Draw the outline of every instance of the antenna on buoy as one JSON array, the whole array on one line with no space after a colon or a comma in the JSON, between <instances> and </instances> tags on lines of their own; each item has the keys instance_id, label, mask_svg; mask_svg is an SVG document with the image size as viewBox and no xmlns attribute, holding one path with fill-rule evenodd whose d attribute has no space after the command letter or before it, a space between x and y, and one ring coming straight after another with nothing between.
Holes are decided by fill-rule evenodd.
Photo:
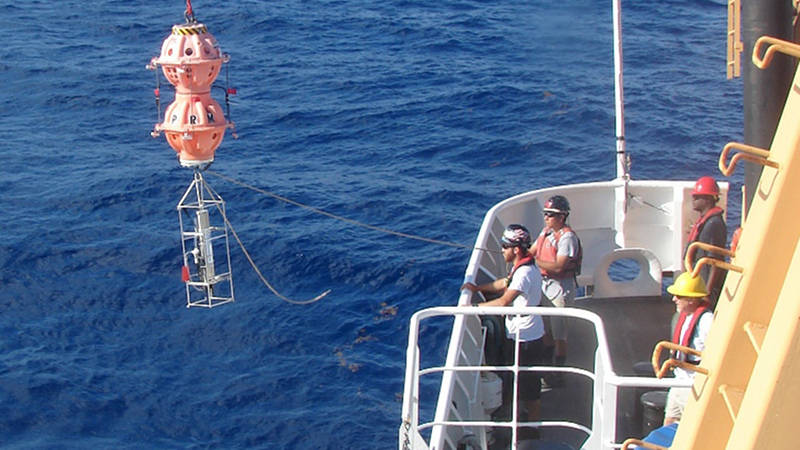
<instances>
[{"instance_id":1,"label":"antenna on buoy","mask_svg":"<svg viewBox=\"0 0 800 450\"><path fill-rule=\"evenodd\" d=\"M179 218L183 256L182 279L186 286L187 307L198 306L209 308L234 301L234 295L227 224L224 201L206 182L202 173L214 160L214 153L221 143L227 129L231 129L235 139L234 123L230 121L229 97L237 92L226 85L226 111L211 97L211 88L219 73L222 65L229 62L229 55L222 53L216 40L208 31L205 25L196 20L190 1L186 0L185 23L173 26L170 35L163 41L160 55L152 59L146 68L156 71L156 106L159 120L150 135L157 137L163 132L169 145L176 151L180 165L193 170L193 179L177 206ZM162 122L158 68L159 64L165 77L175 87L175 99L166 109Z\"/></svg>"}]
</instances>

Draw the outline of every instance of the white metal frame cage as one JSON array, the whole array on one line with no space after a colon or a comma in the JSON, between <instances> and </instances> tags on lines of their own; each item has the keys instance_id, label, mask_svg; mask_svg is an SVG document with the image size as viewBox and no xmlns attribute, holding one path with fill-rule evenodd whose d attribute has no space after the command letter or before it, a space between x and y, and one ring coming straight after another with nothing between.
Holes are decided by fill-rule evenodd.
<instances>
[{"instance_id":1,"label":"white metal frame cage","mask_svg":"<svg viewBox=\"0 0 800 450\"><path fill-rule=\"evenodd\" d=\"M181 231L181 241L183 261L183 280L186 286L187 308L195 306L210 308L234 301L234 291L230 257L230 251L227 221L224 201L205 181L200 170L195 169L194 179L185 192L177 206ZM222 261L214 256L224 251L225 257Z\"/></svg>"}]
</instances>

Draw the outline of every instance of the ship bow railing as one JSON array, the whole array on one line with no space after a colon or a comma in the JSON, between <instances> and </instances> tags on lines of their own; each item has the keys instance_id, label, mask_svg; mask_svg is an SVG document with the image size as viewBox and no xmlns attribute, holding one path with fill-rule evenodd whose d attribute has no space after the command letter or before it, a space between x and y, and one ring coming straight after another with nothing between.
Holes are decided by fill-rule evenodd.
<instances>
[{"instance_id":1,"label":"ship bow railing","mask_svg":"<svg viewBox=\"0 0 800 450\"><path fill-rule=\"evenodd\" d=\"M618 392L622 388L668 388L674 386L690 386L687 382L671 379L619 376L614 371L602 320L598 315L582 309L538 307L476 307L463 306L430 308L415 313L410 320L405 382L399 443L399 449L456 449L460 447L489 448L488 430L508 428L513 449L520 440L519 430L532 427L569 429L583 434L582 449L609 449L621 448L616 438ZM547 365L523 366L516 361L510 365L486 365L484 358L484 347L486 340L486 329L481 326L480 316L532 315L563 316L591 323L596 339L596 347L592 368L545 366ZM480 381L482 374L497 372L511 372L516 380L519 373L533 371L541 373L558 372L584 378L591 381L591 423L586 424L571 420L542 420L526 422L517 420L517 394L520 383L514 382L510 418L502 421L493 420L483 411ZM450 342L450 348L456 347L460 351L448 351L443 365L420 366L420 330L425 320L450 316L454 322L451 337L462 342ZM441 376L441 382L435 387L439 400L434 403L421 393L420 386L422 378ZM421 421L420 407L425 417L433 416L433 420Z\"/></svg>"}]
</instances>

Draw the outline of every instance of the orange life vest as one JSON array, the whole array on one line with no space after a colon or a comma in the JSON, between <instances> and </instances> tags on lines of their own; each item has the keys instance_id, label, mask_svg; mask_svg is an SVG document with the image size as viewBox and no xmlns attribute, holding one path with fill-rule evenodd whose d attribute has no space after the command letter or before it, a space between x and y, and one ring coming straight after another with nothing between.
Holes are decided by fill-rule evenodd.
<instances>
[{"instance_id":1,"label":"orange life vest","mask_svg":"<svg viewBox=\"0 0 800 450\"><path fill-rule=\"evenodd\" d=\"M506 279L506 287L510 286L513 276L519 267L526 265L530 265L534 263L533 257L532 255L528 255L517 262L514 266L509 274Z\"/></svg>"},{"instance_id":2,"label":"orange life vest","mask_svg":"<svg viewBox=\"0 0 800 450\"><path fill-rule=\"evenodd\" d=\"M567 232L572 232L577 241L576 255L570 258L562 272L555 274L540 267L540 271L543 277L558 279L563 279L573 277L580 272L580 268L582 257L582 250L580 242L573 230L568 226L564 225L560 230L556 231L551 230L541 233L537 239L535 246L535 253L537 258L543 261L550 262L557 262L558 242Z\"/></svg>"},{"instance_id":3,"label":"orange life vest","mask_svg":"<svg viewBox=\"0 0 800 450\"><path fill-rule=\"evenodd\" d=\"M697 240L704 224L713 216L718 215L723 215L723 210L719 207L713 207L706 212L694 225L690 232L687 243L691 243Z\"/></svg>"}]
</instances>

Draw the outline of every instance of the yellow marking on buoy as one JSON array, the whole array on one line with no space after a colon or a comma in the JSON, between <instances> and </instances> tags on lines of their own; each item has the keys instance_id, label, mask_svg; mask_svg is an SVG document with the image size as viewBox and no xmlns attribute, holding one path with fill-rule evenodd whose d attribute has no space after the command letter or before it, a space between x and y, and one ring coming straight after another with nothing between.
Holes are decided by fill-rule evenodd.
<instances>
[{"instance_id":1,"label":"yellow marking on buoy","mask_svg":"<svg viewBox=\"0 0 800 450\"><path fill-rule=\"evenodd\" d=\"M205 25L200 24L198 25L193 25L189 26L177 25L173 26L172 30L172 34L177 35L195 35L207 33L207 29Z\"/></svg>"}]
</instances>

